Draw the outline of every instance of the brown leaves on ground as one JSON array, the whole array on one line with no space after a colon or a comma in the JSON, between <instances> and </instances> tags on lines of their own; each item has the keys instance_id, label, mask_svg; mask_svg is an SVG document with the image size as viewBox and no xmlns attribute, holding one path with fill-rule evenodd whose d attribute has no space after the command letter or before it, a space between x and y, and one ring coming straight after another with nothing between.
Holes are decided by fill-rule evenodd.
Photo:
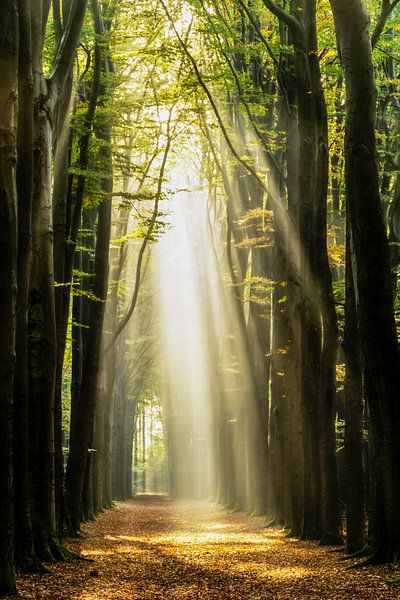
<instances>
[{"instance_id":1,"label":"brown leaves on ground","mask_svg":"<svg viewBox=\"0 0 400 600\"><path fill-rule=\"evenodd\" d=\"M121 504L116 509L101 514L97 521L86 525L84 529L87 537L69 544L71 549L95 561L51 565L51 575L25 575L18 579L22 599L105 600L167 599L194 600L228 599L319 600L375 600L400 599L400 589L388 587L386 580L398 576L399 571L391 566L365 568L359 571L347 571L339 555L321 547L316 543L299 541L285 537L283 532L264 527L265 520L231 512L214 505L202 502L171 501L163 497L143 497Z\"/></svg>"}]
</instances>

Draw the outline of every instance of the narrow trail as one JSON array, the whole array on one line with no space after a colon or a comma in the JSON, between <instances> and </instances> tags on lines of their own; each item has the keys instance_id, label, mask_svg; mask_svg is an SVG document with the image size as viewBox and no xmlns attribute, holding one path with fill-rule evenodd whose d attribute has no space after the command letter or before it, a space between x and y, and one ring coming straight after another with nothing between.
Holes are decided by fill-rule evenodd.
<instances>
[{"instance_id":1,"label":"narrow trail","mask_svg":"<svg viewBox=\"0 0 400 600\"><path fill-rule=\"evenodd\" d=\"M251 518L241 513L233 513L215 505L202 502L171 501L163 497L149 496L121 504L114 510L101 514L97 521L84 526L86 538L69 543L69 547L96 561L51 565L52 574L19 576L19 590L23 599L80 600L214 599L335 600L383 600L400 598L400 589L387 587L386 580L400 574L399 570L392 567L369 567L360 571L346 571L338 555L311 542L304 542L286 538L282 532L264 527L264 518Z\"/></svg>"}]
</instances>

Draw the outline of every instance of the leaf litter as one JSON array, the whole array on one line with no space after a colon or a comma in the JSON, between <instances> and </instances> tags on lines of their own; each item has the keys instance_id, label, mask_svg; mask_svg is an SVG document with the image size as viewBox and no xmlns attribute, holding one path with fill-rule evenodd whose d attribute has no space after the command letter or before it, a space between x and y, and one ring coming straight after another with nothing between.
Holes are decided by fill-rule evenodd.
<instances>
[{"instance_id":1,"label":"leaf litter","mask_svg":"<svg viewBox=\"0 0 400 600\"><path fill-rule=\"evenodd\" d=\"M148 496L144 495L102 513L95 522L84 524L85 537L66 543L73 552L79 553L94 562L78 561L48 565L52 573L45 575L22 575L17 579L21 599L76 600L211 600L217 599L298 600L373 600L400 599L400 588L388 586L387 581L400 576L400 569L389 565L367 567L360 570L346 570L347 563L341 562L341 553L334 553L315 542L302 541L287 537L283 531L265 527L265 519L227 510L217 505L198 501L175 501L162 496Z\"/></svg>"}]
</instances>

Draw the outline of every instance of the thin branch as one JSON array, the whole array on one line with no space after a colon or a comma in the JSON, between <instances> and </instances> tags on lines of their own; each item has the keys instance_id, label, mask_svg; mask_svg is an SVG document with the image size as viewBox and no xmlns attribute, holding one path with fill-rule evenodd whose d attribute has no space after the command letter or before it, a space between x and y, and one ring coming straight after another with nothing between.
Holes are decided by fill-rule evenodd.
<instances>
[{"instance_id":1,"label":"thin branch","mask_svg":"<svg viewBox=\"0 0 400 600\"><path fill-rule=\"evenodd\" d=\"M173 106L170 111L167 126L167 141L160 169L157 192L153 212L148 230L140 248L137 261L135 280L134 288L130 305L128 310L118 325L113 335L106 345L104 351L106 353L110 350L128 323L135 309L140 289L142 267L144 255L148 244L150 240L156 224L159 202L161 197L163 180L167 162L168 156L172 141L170 133L170 126L172 118Z\"/></svg>"},{"instance_id":2,"label":"thin branch","mask_svg":"<svg viewBox=\"0 0 400 600\"><path fill-rule=\"evenodd\" d=\"M240 6L246 14L255 30L260 40L266 48L268 54L272 60L276 67L278 65L278 61L274 54L268 41L265 37L261 30L259 25L256 20L248 6L241 0L237 0Z\"/></svg>"},{"instance_id":3,"label":"thin branch","mask_svg":"<svg viewBox=\"0 0 400 600\"><path fill-rule=\"evenodd\" d=\"M284 181L286 181L283 173L276 161L267 144L265 138L259 129L256 121L251 111L248 103L245 99L241 84L235 66L233 65L230 57L224 48L218 32L212 19L208 12L203 0L200 0L201 5L209 23L213 31L220 50L234 79L239 96L251 124L256 135L260 141L270 160L273 162L275 167ZM278 63L270 50L270 55L276 66L278 66ZM255 20L251 17L253 26L256 28L258 27ZM242 2L242 0L238 0L246 12L248 10ZM265 39L265 42L268 46L268 42Z\"/></svg>"},{"instance_id":4,"label":"thin branch","mask_svg":"<svg viewBox=\"0 0 400 600\"><path fill-rule=\"evenodd\" d=\"M233 144L229 136L226 128L223 122L215 101L205 82L194 58L188 48L186 43L182 39L175 26L175 23L163 0L159 0L164 10L178 41L189 60L197 77L199 84L204 91L209 101L218 123L221 132L229 150L238 163L242 165L250 175L251 174L271 200L276 220L282 227L287 223L287 215L282 205L281 200L275 190L270 188L262 178L258 174L253 167L246 162L238 153ZM295 236L296 234L293 230L290 235Z\"/></svg>"},{"instance_id":5,"label":"thin branch","mask_svg":"<svg viewBox=\"0 0 400 600\"><path fill-rule=\"evenodd\" d=\"M83 71L81 75L79 76L78 81L78 86L82 83L91 66L91 55L90 51L85 44L81 43L80 42L80 46L84 51L86 55L86 63Z\"/></svg>"},{"instance_id":6,"label":"thin branch","mask_svg":"<svg viewBox=\"0 0 400 600\"><path fill-rule=\"evenodd\" d=\"M229 203L234 202L234 194L227 173L219 159L218 154L206 121L202 116L200 119L200 127L207 140L217 168L221 175L225 192L227 196L227 204L226 208L227 222L227 262L231 280L233 286L238 286L238 279L234 270L232 252L232 229L231 222L232 220L229 214Z\"/></svg>"},{"instance_id":7,"label":"thin branch","mask_svg":"<svg viewBox=\"0 0 400 600\"><path fill-rule=\"evenodd\" d=\"M218 123L220 129L231 153L238 162L243 165L246 170L255 177L255 178L265 190L265 185L256 172L238 153L234 147L222 119L215 101L202 76L195 60L176 28L174 21L163 0L159 0L170 22L172 28L185 54L188 58L192 66L197 78L199 84L205 93L208 99Z\"/></svg>"},{"instance_id":8,"label":"thin branch","mask_svg":"<svg viewBox=\"0 0 400 600\"><path fill-rule=\"evenodd\" d=\"M211 22L211 25L214 29L218 42L219 47L221 52L224 57L226 62L235 82L240 101L243 105L251 125L255 134L261 143L263 148L274 167L281 178L282 182L286 184L286 178L281 168L277 162L267 143L265 137L260 130L248 103L245 98L241 84L236 70L228 54L224 49L213 24Z\"/></svg>"}]
</instances>

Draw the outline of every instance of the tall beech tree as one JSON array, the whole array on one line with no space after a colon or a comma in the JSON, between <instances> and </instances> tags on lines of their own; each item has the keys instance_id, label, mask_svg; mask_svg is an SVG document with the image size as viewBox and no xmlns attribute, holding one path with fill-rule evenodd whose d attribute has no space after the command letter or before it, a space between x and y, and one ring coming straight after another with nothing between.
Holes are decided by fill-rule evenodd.
<instances>
[{"instance_id":1,"label":"tall beech tree","mask_svg":"<svg viewBox=\"0 0 400 600\"><path fill-rule=\"evenodd\" d=\"M19 106L24 108L18 110L17 153L18 232L18 272L16 350L16 371L19 375L14 380L14 506L19 518L15 520L15 545L16 563L22 570L33 568L37 562L34 554L31 515L29 460L29 431L27 334L28 318L27 310L28 304L30 267L33 177L33 145L34 123L33 119L34 109L31 25L31 8L28 0L19 1L19 54L18 77Z\"/></svg>"},{"instance_id":2,"label":"tall beech tree","mask_svg":"<svg viewBox=\"0 0 400 600\"><path fill-rule=\"evenodd\" d=\"M297 123L298 163L295 167L297 192L299 200L298 222L293 224L298 233L298 248L294 251L300 254L300 262L297 269L297 279L301 291L300 306L301 328L301 399L303 452L304 458L304 498L303 535L307 538L321 538L323 543L336 543L340 540L335 449L335 370L337 347L337 322L326 243L326 220L328 181L328 135L326 105L322 86L318 52L316 10L316 2L292 2L288 12L270 0L264 0L265 5L289 31L294 50L293 64Z\"/></svg>"},{"instance_id":3,"label":"tall beech tree","mask_svg":"<svg viewBox=\"0 0 400 600\"><path fill-rule=\"evenodd\" d=\"M65 518L64 493L64 460L62 448L62 428L61 430L63 371L70 311L74 259L79 233L85 192L89 158L89 147L92 136L93 123L100 91L101 67L101 51L99 42L95 41L92 55L88 52L85 68L77 83L77 96L81 98L86 96L82 90L88 87L85 77L91 65L93 72L86 112L81 125L83 132L79 139L78 167L79 173L75 176L71 172L74 141L76 136L77 125L71 125L70 121L77 117L77 98L72 98L72 108L70 112L71 97L69 93L61 108L58 120L60 130L55 148L54 157L53 209L54 229L54 272L56 285L55 300L57 343L57 354L55 396L55 458L57 521L58 527L62 530ZM67 82L68 87L72 84L70 75Z\"/></svg>"},{"instance_id":4,"label":"tall beech tree","mask_svg":"<svg viewBox=\"0 0 400 600\"><path fill-rule=\"evenodd\" d=\"M29 315L28 340L30 431L30 465L32 489L32 519L35 547L40 558L48 558L60 554L57 536L55 497L54 450L54 403L56 364L56 331L53 254L53 224L51 182L51 166L52 148L55 143L53 126L61 101L65 102L66 83L70 74L86 10L86 1L71 1L63 34L59 41L50 75L46 77L43 70L43 50L45 27L49 17L50 3L36 0L31 4L34 105L33 174L32 235L32 256L28 310Z\"/></svg>"},{"instance_id":5,"label":"tall beech tree","mask_svg":"<svg viewBox=\"0 0 400 600\"><path fill-rule=\"evenodd\" d=\"M91 357L86 345L81 345L77 359L80 365L78 381L79 388L72 398L70 446L66 476L66 485L68 518L72 528L71 532L79 531L82 514L82 498L87 456L92 432L97 386L98 358ZM94 125L97 105L101 91L101 79L107 67L107 58L101 48L101 38L104 33L103 24L99 5L95 0L91 5L95 36L93 70L93 75L87 111L84 118L83 133L79 141L79 166L80 172L77 177L69 206L70 211L68 222L70 226L69 237L61 260L64 264L64 277L67 284L72 282L72 272L81 219L91 157L89 146ZM108 252L109 234L103 207L99 207L97 224L99 245L98 253L96 240L95 277L92 292L95 301L86 300L88 314L86 319L79 319L78 324L84 323L90 330L82 334L87 342L93 339L93 344L90 348L91 352L99 353L103 314L103 307L106 297L104 289L103 277L107 278L107 263L104 252ZM89 380L89 397L82 398L83 388L84 362L92 359L87 376ZM68 321L68 296L66 296L67 306L63 309L62 332L62 346L65 346L65 339ZM109 191L107 182L107 197L102 201L109 211L110 204ZM77 440L80 431L82 439L80 444ZM85 411L89 412L87 418L82 417ZM60 347L60 359L64 348ZM107 238L102 242L103 232ZM77 428L76 418L81 423ZM109 151L110 139L106 143ZM95 209L89 209L95 215ZM78 298L77 303L84 302ZM62 368L61 360L58 368Z\"/></svg>"},{"instance_id":6,"label":"tall beech tree","mask_svg":"<svg viewBox=\"0 0 400 600\"><path fill-rule=\"evenodd\" d=\"M389 246L382 214L376 156L375 120L376 110L376 89L368 15L362 1L351 2L347 0L332 0L331 4L334 16L338 42L346 86L346 125L345 148L346 170L346 195L356 263L355 283L357 292L361 343L368 373L369 391L367 395L370 416L381 435L372 435L370 441L373 446L372 450L375 457L381 456L381 473L375 472L379 479L373 483L381 489L383 497L379 507L375 505L375 509L382 511L383 519L379 520L383 527L380 532L374 531L371 552L374 560L398 559L400 532L400 406L398 400L400 394L399 351L394 315Z\"/></svg>"},{"instance_id":7,"label":"tall beech tree","mask_svg":"<svg viewBox=\"0 0 400 600\"><path fill-rule=\"evenodd\" d=\"M16 591L14 571L13 514L13 460L12 456L13 444L13 388L15 357L16 313L17 265L17 193L15 179L17 141L18 51L19 34L17 1L9 0L5 4L0 12L0 71L2 75L0 90L0 250L2 258L0 281L0 417L0 492L2 499L0 509L0 595L13 595Z\"/></svg>"},{"instance_id":8,"label":"tall beech tree","mask_svg":"<svg viewBox=\"0 0 400 600\"><path fill-rule=\"evenodd\" d=\"M343 342L346 364L346 371L344 384L345 416L345 431L344 436L345 454L346 508L346 521L347 527L346 548L349 554L363 550L365 543L365 477L363 465L363 418L364 408L362 366L362 357L360 343L360 339L354 271L356 267L354 257L354 251L348 213L347 215L346 248L346 273L345 322Z\"/></svg>"}]
</instances>

